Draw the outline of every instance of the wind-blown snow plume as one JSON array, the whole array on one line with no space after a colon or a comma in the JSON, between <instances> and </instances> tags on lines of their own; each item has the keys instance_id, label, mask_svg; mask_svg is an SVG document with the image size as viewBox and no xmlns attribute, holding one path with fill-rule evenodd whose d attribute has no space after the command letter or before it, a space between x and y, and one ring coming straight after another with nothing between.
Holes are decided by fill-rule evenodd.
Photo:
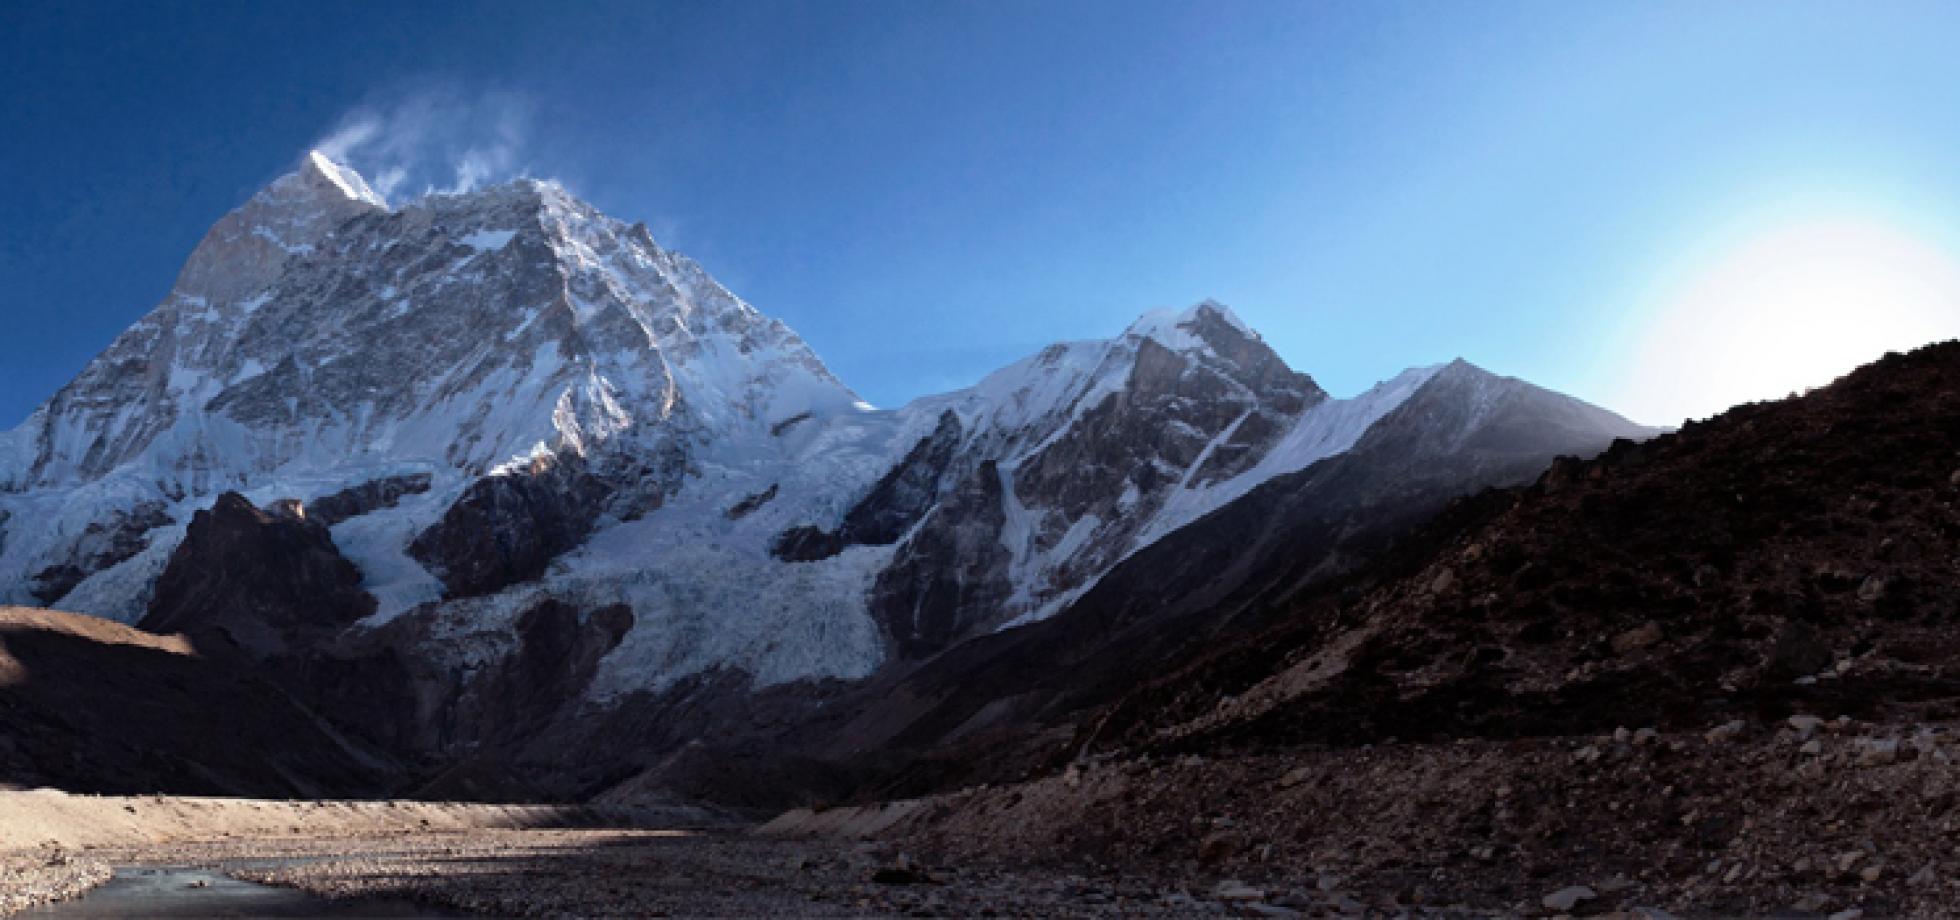
<instances>
[{"instance_id":1,"label":"wind-blown snow plume","mask_svg":"<svg viewBox=\"0 0 1960 920\"><path fill-rule=\"evenodd\" d=\"M333 128L312 147L372 178L373 189L392 202L397 191L461 193L525 174L525 158L532 120L533 103L520 94L497 91L470 94L449 88L417 90L357 107L341 117Z\"/></svg>"}]
</instances>

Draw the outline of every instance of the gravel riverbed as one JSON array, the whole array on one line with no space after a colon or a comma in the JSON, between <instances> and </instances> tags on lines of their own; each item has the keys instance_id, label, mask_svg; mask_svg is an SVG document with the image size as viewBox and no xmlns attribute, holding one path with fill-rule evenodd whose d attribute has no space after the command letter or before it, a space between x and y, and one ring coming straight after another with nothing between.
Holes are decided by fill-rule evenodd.
<instances>
[{"instance_id":1,"label":"gravel riverbed","mask_svg":"<svg viewBox=\"0 0 1960 920\"><path fill-rule=\"evenodd\" d=\"M108 880L112 872L111 864L99 859L82 857L58 848L51 848L41 851L0 855L0 917L31 906L75 897Z\"/></svg>"},{"instance_id":2,"label":"gravel riverbed","mask_svg":"<svg viewBox=\"0 0 1960 920\"><path fill-rule=\"evenodd\" d=\"M1251 893L1226 886L1167 884L1162 878L1127 878L1117 873L1031 869L990 862L964 866L920 863L889 843L760 837L736 832L509 829L406 836L224 841L95 849L81 863L100 867L104 879L110 866L162 864L211 866L243 880L290 887L327 899L398 899L492 916L523 917L975 916L1052 917L1338 914L1345 896L1315 889Z\"/></svg>"}]
</instances>

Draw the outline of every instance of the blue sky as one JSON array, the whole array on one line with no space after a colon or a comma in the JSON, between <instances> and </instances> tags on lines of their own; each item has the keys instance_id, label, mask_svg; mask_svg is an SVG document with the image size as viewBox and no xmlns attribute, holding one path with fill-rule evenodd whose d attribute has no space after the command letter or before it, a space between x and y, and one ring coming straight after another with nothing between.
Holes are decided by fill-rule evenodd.
<instances>
[{"instance_id":1,"label":"blue sky","mask_svg":"<svg viewBox=\"0 0 1960 920\"><path fill-rule=\"evenodd\" d=\"M556 177L616 217L641 219L760 308L798 328L841 377L881 405L961 385L1052 340L1112 335L1145 309L1215 298L1228 302L1292 363L1343 396L1407 367L1461 357L1663 423L1832 376L1851 353L1960 333L1960 145L1960 5L1755 3L820 2L707 4L13 3L0 18L0 426L17 422L167 291L182 260L209 224L324 139L369 122L384 132L348 155L368 175L403 170L395 195L455 184L465 159L491 180L517 172ZM1862 261L1819 278L1815 255L1847 239ZM1924 301L1894 309L1866 302L1874 289ZM1845 290L1790 313L1789 296Z\"/></svg>"}]
</instances>

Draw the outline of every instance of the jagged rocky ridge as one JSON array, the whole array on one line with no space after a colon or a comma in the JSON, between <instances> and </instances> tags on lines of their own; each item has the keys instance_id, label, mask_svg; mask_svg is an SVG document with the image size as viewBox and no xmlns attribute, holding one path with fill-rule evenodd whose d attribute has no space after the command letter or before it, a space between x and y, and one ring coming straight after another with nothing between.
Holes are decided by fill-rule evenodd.
<instances>
[{"instance_id":1,"label":"jagged rocky ridge","mask_svg":"<svg viewBox=\"0 0 1960 920\"><path fill-rule=\"evenodd\" d=\"M1368 494L1317 551L1330 572L1387 525L1416 517L1442 495L1525 474L1558 453L1594 451L1616 436L1649 433L1613 415L1461 364L1408 371L1352 399L1332 399L1219 304L1149 314L1114 339L1057 344L968 388L887 411L865 407L792 331L740 301L692 262L546 182L522 181L461 196L433 195L391 208L350 171L316 154L213 227L165 300L16 430L0 435L0 602L42 603L161 628L212 628L395 748L442 760L512 739L494 708L517 705L535 725L588 724L596 711L667 726L677 704L715 711L780 687L814 699L813 682L905 673L1004 627L1051 620L1164 535L1237 501L1265 485L1359 453L1379 457ZM287 545L350 600L327 613L293 609L272 579L209 579L210 572L272 565L233 550ZM224 539L224 524L286 537ZM1405 480L1441 457L1450 476ZM544 736L509 757L548 759Z\"/></svg>"}]
</instances>

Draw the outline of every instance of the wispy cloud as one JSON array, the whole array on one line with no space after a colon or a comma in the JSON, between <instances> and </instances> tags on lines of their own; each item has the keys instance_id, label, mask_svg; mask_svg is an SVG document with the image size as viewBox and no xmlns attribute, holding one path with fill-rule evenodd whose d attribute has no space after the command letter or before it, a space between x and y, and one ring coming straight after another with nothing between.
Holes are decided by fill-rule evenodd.
<instances>
[{"instance_id":1,"label":"wispy cloud","mask_svg":"<svg viewBox=\"0 0 1960 920\"><path fill-rule=\"evenodd\" d=\"M461 192L528 173L526 157L535 107L524 95L507 92L467 93L451 87L423 88L393 94L357 107L345 114L313 147L362 173L377 192L392 202L398 193Z\"/></svg>"}]
</instances>

